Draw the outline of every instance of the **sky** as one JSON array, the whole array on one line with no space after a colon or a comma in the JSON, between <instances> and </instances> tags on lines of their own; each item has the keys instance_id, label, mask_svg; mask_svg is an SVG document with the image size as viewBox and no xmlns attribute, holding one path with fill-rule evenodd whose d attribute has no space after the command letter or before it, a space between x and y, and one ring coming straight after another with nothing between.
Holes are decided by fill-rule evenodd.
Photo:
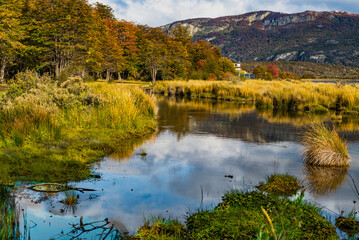
<instances>
[{"instance_id":1,"label":"sky","mask_svg":"<svg viewBox=\"0 0 359 240\"><path fill-rule=\"evenodd\" d=\"M157 27L180 20L203 17L208 17L212 18L216 17L232 15L237 15L249 12L263 10L267 10L279 12L294 13L308 10L323 11L331 11L335 10L359 13L359 0L269 0L184 0L89 0L90 3L99 2L111 6L115 11L115 16L119 19L123 19L134 22L137 24L147 25L153 27Z\"/></svg>"}]
</instances>

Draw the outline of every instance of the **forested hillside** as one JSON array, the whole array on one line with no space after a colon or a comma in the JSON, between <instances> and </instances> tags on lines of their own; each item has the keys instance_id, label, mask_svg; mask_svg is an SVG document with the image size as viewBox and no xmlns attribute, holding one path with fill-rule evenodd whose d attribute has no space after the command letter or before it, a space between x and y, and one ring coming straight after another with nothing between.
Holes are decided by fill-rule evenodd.
<instances>
[{"instance_id":1,"label":"forested hillside","mask_svg":"<svg viewBox=\"0 0 359 240\"><path fill-rule=\"evenodd\" d=\"M168 35L159 28L153 28L137 25L131 22L116 19L110 7L100 3L91 5L85 0L1 0L0 7L0 82L4 82L12 78L16 73L28 70L35 70L41 75L46 73L59 79L66 79L71 75L80 75L85 79L104 78L108 80L112 78L119 79L123 78L148 80L165 79L186 79L190 78L201 79L220 79L227 74L234 74L233 64L227 59L222 57L219 49L208 42L200 41L193 43L189 34L183 27L172 28Z\"/></svg>"},{"instance_id":2,"label":"forested hillside","mask_svg":"<svg viewBox=\"0 0 359 240\"><path fill-rule=\"evenodd\" d=\"M320 63L326 63L356 67L359 67L359 14L335 11L331 12L321 12L309 11L291 14L267 11L262 11L258 12L253 12L235 16L227 16L213 19L209 18L203 18L184 20L172 23L162 27L167 31L180 25L184 26L192 33L194 40L206 40L219 47L224 55L232 60L244 62L263 61L296 61Z\"/></svg>"}]
</instances>

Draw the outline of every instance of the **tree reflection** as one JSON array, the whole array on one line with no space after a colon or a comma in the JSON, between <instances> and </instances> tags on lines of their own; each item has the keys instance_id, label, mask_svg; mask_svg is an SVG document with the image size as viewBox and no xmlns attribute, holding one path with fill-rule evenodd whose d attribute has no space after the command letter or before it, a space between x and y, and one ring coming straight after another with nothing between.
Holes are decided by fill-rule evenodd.
<instances>
[{"instance_id":1,"label":"tree reflection","mask_svg":"<svg viewBox=\"0 0 359 240\"><path fill-rule=\"evenodd\" d=\"M332 122L340 132L349 141L353 141L358 140L359 122L359 117L343 117L343 121L337 122L331 119L331 112L324 115L316 115L303 113L283 112L275 112L271 110L256 110L253 104L245 104L238 102L233 102L219 101L208 99L192 99L169 97L157 97L159 108L159 133L167 130L176 134L179 141L189 134L204 133L209 133L216 136L230 138L239 138L245 141L252 142L261 142L266 143L280 141L297 141L298 135L298 131L302 128L313 122L322 121Z\"/></svg>"},{"instance_id":2,"label":"tree reflection","mask_svg":"<svg viewBox=\"0 0 359 240\"><path fill-rule=\"evenodd\" d=\"M140 147L147 142L154 141L155 139L155 133L153 133L140 138L135 138L129 139L125 141L118 147L116 151L112 153L109 157L113 160L121 161L128 160L129 160L132 155L134 154L135 150L135 149Z\"/></svg>"},{"instance_id":3,"label":"tree reflection","mask_svg":"<svg viewBox=\"0 0 359 240\"><path fill-rule=\"evenodd\" d=\"M113 240L122 239L125 234L126 236L126 233L122 233L116 230L115 226L109 222L107 218L101 221L97 221L85 223L84 224L83 219L81 216L79 224L72 224L72 228L69 232L60 234L53 237L52 239L88 239L85 237L92 236L91 239L95 239L102 240L109 239Z\"/></svg>"}]
</instances>

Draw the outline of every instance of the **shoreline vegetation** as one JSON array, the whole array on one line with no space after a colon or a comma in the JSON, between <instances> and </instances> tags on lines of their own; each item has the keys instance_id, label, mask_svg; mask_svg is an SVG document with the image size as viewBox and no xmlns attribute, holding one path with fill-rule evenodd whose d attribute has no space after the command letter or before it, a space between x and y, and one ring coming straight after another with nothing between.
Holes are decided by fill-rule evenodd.
<instances>
[{"instance_id":1,"label":"shoreline vegetation","mask_svg":"<svg viewBox=\"0 0 359 240\"><path fill-rule=\"evenodd\" d=\"M222 202L212 209L205 209L187 213L185 225L175 219L166 219L162 217L151 217L144 220L144 224L139 228L137 233L133 236L126 236L122 239L336 239L338 238L334 225L321 215L322 210L314 205L303 200L304 193L300 188L300 183L298 179L287 174L276 174L267 178L266 187L264 191L256 190L245 192L233 191L225 194L222 198Z\"/></svg>"},{"instance_id":2,"label":"shoreline vegetation","mask_svg":"<svg viewBox=\"0 0 359 240\"><path fill-rule=\"evenodd\" d=\"M332 83L317 83L297 81L296 80L288 81L281 81L275 80L271 81L259 80L250 80L234 82L214 81L201 81L191 80L189 81L165 81L157 82L154 88L155 93L170 96L177 96L199 98L208 98L220 100L251 102L255 103L256 109L266 109L275 111L302 112L318 114L324 114L331 110L335 110L337 115L359 115L359 88L355 85L350 85L338 86Z\"/></svg>"},{"instance_id":3,"label":"shoreline vegetation","mask_svg":"<svg viewBox=\"0 0 359 240\"><path fill-rule=\"evenodd\" d=\"M80 77L71 77L63 82L55 81L48 77L39 77L33 72L19 73L14 80L8 86L8 90L2 95L0 105L0 160L0 183L9 183L17 180L63 182L88 178L92 176L89 165L105 155L120 149L124 140L142 137L155 131L157 127L156 119L157 109L155 99L136 86L120 86L104 83L95 83L85 84Z\"/></svg>"}]
</instances>

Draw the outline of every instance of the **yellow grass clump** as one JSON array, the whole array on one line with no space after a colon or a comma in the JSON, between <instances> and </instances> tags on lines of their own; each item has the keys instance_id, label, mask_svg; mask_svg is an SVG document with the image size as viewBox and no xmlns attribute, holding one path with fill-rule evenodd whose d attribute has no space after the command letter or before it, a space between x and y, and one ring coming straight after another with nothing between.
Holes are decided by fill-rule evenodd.
<instances>
[{"instance_id":1,"label":"yellow grass clump","mask_svg":"<svg viewBox=\"0 0 359 240\"><path fill-rule=\"evenodd\" d=\"M309 128L304 132L304 136L301 142L305 145L304 155L304 159L307 164L322 166L349 166L350 157L347 151L347 145L345 141L340 137L335 129L330 130L322 123L319 124L316 124Z\"/></svg>"}]
</instances>

